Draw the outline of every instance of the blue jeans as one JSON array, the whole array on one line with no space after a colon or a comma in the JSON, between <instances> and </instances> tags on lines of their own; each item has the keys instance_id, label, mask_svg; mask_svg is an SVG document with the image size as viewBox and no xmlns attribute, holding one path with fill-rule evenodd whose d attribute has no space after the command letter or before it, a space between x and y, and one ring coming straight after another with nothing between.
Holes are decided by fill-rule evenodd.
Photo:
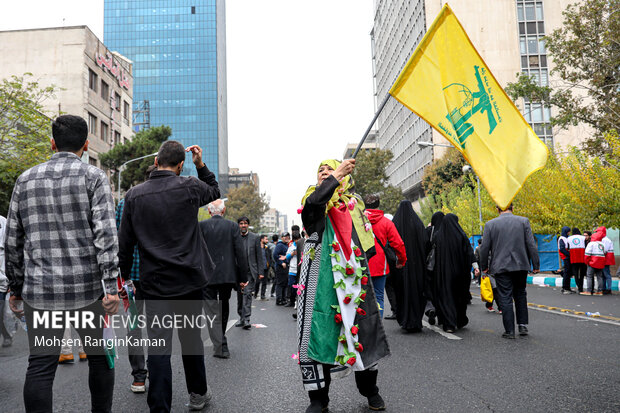
<instances>
[{"instance_id":1,"label":"blue jeans","mask_svg":"<svg viewBox=\"0 0 620 413\"><path fill-rule=\"evenodd\" d=\"M371 277L372 284L375 292L377 302L379 307L381 318L383 318L384 306L384 292L386 280L386 274L381 276L377 276Z\"/></svg>"},{"instance_id":2,"label":"blue jeans","mask_svg":"<svg viewBox=\"0 0 620 413\"><path fill-rule=\"evenodd\" d=\"M604 290L611 291L612 287L612 280L611 276L610 267L611 266L607 265L602 269L603 275L603 283L602 290Z\"/></svg>"}]
</instances>

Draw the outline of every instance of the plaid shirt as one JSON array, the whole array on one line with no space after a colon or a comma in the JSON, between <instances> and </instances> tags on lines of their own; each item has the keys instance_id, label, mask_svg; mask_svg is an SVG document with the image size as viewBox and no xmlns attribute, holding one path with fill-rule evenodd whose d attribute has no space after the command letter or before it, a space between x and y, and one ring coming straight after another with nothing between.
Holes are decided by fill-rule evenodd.
<instances>
[{"instance_id":1,"label":"plaid shirt","mask_svg":"<svg viewBox=\"0 0 620 413\"><path fill-rule=\"evenodd\" d=\"M24 172L16 181L8 211L6 241L6 272L11 290L35 308L44 309L75 309L84 307L96 301L103 294L101 280L105 281L107 293L117 294L116 280L118 273L118 246L114 218L114 206L109 183L104 171L84 163L74 153L60 152L53 155L51 159Z\"/></svg>"},{"instance_id":2,"label":"plaid shirt","mask_svg":"<svg viewBox=\"0 0 620 413\"><path fill-rule=\"evenodd\" d=\"M138 247L137 244L134 248L133 256L133 260L132 267L130 273L130 279L133 281L139 281L139 256ZM116 227L119 231L121 223L123 211L125 203L125 199L123 198L117 206L116 211Z\"/></svg>"}]
</instances>

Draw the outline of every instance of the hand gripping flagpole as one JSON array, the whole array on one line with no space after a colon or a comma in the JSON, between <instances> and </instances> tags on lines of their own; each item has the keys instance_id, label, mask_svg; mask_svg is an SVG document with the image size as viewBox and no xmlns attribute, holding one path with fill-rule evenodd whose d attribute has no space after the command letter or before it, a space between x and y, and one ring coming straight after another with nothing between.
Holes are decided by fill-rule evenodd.
<instances>
[{"instance_id":1,"label":"hand gripping flagpole","mask_svg":"<svg viewBox=\"0 0 620 413\"><path fill-rule=\"evenodd\" d=\"M367 137L374 124L388 101L391 95L390 96L389 92L380 105L370 124L367 129L352 156L352 158L356 158L356 157Z\"/></svg>"}]
</instances>

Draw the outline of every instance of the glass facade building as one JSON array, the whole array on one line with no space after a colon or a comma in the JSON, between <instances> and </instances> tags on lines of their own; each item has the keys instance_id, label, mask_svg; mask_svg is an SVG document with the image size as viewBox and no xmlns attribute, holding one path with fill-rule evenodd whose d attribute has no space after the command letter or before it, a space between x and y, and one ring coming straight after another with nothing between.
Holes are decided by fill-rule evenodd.
<instances>
[{"instance_id":1,"label":"glass facade building","mask_svg":"<svg viewBox=\"0 0 620 413\"><path fill-rule=\"evenodd\" d=\"M226 97L225 12L224 0L104 0L104 42L107 47L120 53L134 62L134 104L138 105L144 101L149 101L151 126L167 125L172 128L172 139L178 140L186 146L197 144L203 149L203 160L224 186L228 169L227 142ZM188 153L184 174L196 174Z\"/></svg>"}]
</instances>

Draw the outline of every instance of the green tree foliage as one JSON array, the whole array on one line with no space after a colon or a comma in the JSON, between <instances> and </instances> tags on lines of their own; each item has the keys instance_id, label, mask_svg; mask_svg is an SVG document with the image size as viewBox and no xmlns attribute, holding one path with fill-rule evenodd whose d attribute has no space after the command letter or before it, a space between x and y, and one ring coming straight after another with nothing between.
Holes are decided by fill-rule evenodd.
<instances>
[{"instance_id":1,"label":"green tree foliage","mask_svg":"<svg viewBox=\"0 0 620 413\"><path fill-rule=\"evenodd\" d=\"M513 201L515 213L529 218L534 233L553 234L558 232L562 226L578 227L582 230L592 229L600 225L615 228L620 227L620 137L614 132L603 136L605 145L610 148L611 153L605 158L589 156L573 147L567 154L551 156L545 168L533 174ZM478 232L478 212L477 193L473 176L469 176L471 184L453 188L444 192L437 196L427 198L422 205L423 221L428 222L431 213L440 209L446 213L451 212L459 216L459 221L468 236ZM482 214L484 223L498 215L494 204L485 188L481 186Z\"/></svg>"},{"instance_id":2,"label":"green tree foliage","mask_svg":"<svg viewBox=\"0 0 620 413\"><path fill-rule=\"evenodd\" d=\"M425 170L422 182L424 190L427 195L436 197L444 193L449 192L453 189L457 188L461 188L466 185L473 186L464 174L462 169L466 162L461 152L451 147L442 158L434 162L429 166Z\"/></svg>"},{"instance_id":3,"label":"green tree foliage","mask_svg":"<svg viewBox=\"0 0 620 413\"><path fill-rule=\"evenodd\" d=\"M239 217L244 216L250 218L250 224L253 228L253 232L261 232L260 220L270 207L266 199L266 194L259 193L257 187L250 183L238 187L230 189L228 193L228 199L225 204L226 206L226 212L225 217L236 222Z\"/></svg>"},{"instance_id":4,"label":"green tree foliage","mask_svg":"<svg viewBox=\"0 0 620 413\"><path fill-rule=\"evenodd\" d=\"M115 188L118 181L118 169L125 161L154 153L158 151L160 145L170 137L172 133L171 127L165 126L160 126L140 131L133 138L133 139L122 144L116 145L108 152L100 155L100 160L103 167L114 171L112 178ZM149 157L144 159L130 163L124 167L121 176L121 187L125 192L132 186L144 181L144 174L149 165L153 165L154 157Z\"/></svg>"},{"instance_id":5,"label":"green tree foliage","mask_svg":"<svg viewBox=\"0 0 620 413\"><path fill-rule=\"evenodd\" d=\"M388 150L375 149L370 151L360 151L356 159L356 166L353 173L353 177L355 184L355 192L363 196L371 194L379 194L381 198L380 205L381 209L390 214L394 214L396 211L400 202L404 197L401 189L389 184L386 169L393 156L392 152Z\"/></svg>"},{"instance_id":6,"label":"green tree foliage","mask_svg":"<svg viewBox=\"0 0 620 413\"><path fill-rule=\"evenodd\" d=\"M593 156L612 152L604 136L614 130L620 130L620 57L620 0L590 0L569 5L563 13L564 17L563 27L555 30L545 38L547 53L553 61L554 66L550 73L561 79L552 86L538 86L536 82L527 75L517 74L517 82L508 85L506 90L513 100L523 97L533 101L539 101L557 108L556 116L551 119L552 124L563 128L581 123L591 126L595 132L583 145L584 149Z\"/></svg>"},{"instance_id":7,"label":"green tree foliage","mask_svg":"<svg viewBox=\"0 0 620 413\"><path fill-rule=\"evenodd\" d=\"M40 163L47 161L52 154L50 146L51 128L51 119L44 113L43 104L47 99L53 98L58 88L54 86L42 87L36 81L31 80L32 74L26 73L22 76L12 76L0 82L0 214L6 216L10 199L15 181L22 172Z\"/></svg>"}]
</instances>

